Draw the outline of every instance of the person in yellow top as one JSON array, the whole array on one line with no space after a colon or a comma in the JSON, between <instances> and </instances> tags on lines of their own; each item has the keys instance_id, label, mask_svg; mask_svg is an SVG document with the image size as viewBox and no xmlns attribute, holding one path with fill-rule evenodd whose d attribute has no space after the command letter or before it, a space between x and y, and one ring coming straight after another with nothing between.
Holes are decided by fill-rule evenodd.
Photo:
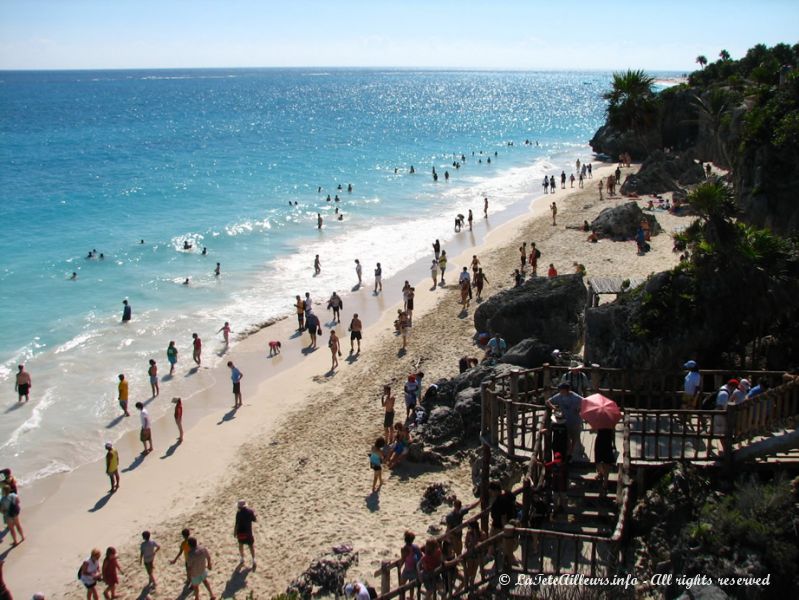
<instances>
[{"instance_id":1,"label":"person in yellow top","mask_svg":"<svg viewBox=\"0 0 799 600\"><path fill-rule=\"evenodd\" d=\"M119 460L118 451L114 448L110 442L105 444L105 447L107 451L106 456L106 472L109 477L111 484L111 488L108 493L113 493L118 490L120 478L119 471Z\"/></svg>"},{"instance_id":2,"label":"person in yellow top","mask_svg":"<svg viewBox=\"0 0 799 600\"><path fill-rule=\"evenodd\" d=\"M188 539L190 536L190 531L188 528L184 528L181 532L182 538L177 555L171 560L171 564L175 564L180 557L183 556L185 562L186 572L186 586L190 585L191 581L189 574L188 554L190 550Z\"/></svg>"},{"instance_id":3,"label":"person in yellow top","mask_svg":"<svg viewBox=\"0 0 799 600\"><path fill-rule=\"evenodd\" d=\"M128 382L125 378L124 374L118 374L119 381L118 388L118 398L119 404L123 411L126 417L130 416L128 409Z\"/></svg>"}]
</instances>

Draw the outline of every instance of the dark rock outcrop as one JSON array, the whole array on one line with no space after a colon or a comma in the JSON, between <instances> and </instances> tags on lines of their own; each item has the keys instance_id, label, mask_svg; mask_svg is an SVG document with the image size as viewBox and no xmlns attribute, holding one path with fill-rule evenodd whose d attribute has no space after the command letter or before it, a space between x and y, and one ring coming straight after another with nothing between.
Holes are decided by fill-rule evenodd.
<instances>
[{"instance_id":1,"label":"dark rock outcrop","mask_svg":"<svg viewBox=\"0 0 799 600\"><path fill-rule=\"evenodd\" d=\"M586 292L581 275L574 274L551 278L537 277L529 279L522 286L503 291L493 296L478 307L474 317L475 327L478 332L498 332L511 347L526 338L534 337L554 347L571 351L576 350L582 335L582 315L585 303Z\"/></svg>"},{"instance_id":2,"label":"dark rock outcrop","mask_svg":"<svg viewBox=\"0 0 799 600\"><path fill-rule=\"evenodd\" d=\"M308 568L296 579L291 582L286 591L286 595L295 594L304 600L323 594L338 595L345 583L347 570L354 564L358 563L358 553L353 551L351 546L341 545L336 547L330 552L314 560Z\"/></svg>"},{"instance_id":3,"label":"dark rock outcrop","mask_svg":"<svg viewBox=\"0 0 799 600\"><path fill-rule=\"evenodd\" d=\"M677 191L688 185L693 185L704 181L705 177L702 165L694 160L691 153L687 152L679 155L667 154L661 150L655 150L644 160L639 171L627 177L621 187L621 193L626 195L631 194L658 194Z\"/></svg>"},{"instance_id":4,"label":"dark rock outcrop","mask_svg":"<svg viewBox=\"0 0 799 600\"><path fill-rule=\"evenodd\" d=\"M503 355L499 362L508 364L524 368L533 368L541 366L543 363L551 361L551 352L556 349L556 346L544 343L535 338L526 338L513 346Z\"/></svg>"},{"instance_id":5,"label":"dark rock outcrop","mask_svg":"<svg viewBox=\"0 0 799 600\"><path fill-rule=\"evenodd\" d=\"M520 482L526 470L526 465L509 459L499 452L492 450L489 468L489 481L499 481L503 488L508 489L512 488ZM482 452L478 451L475 454L471 462L471 475L473 486L473 492L476 497L479 496L479 491L482 478Z\"/></svg>"},{"instance_id":6,"label":"dark rock outcrop","mask_svg":"<svg viewBox=\"0 0 799 600\"><path fill-rule=\"evenodd\" d=\"M645 157L651 149L662 146L662 140L659 132L653 130L647 132L619 131L607 123L598 130L589 142L592 148L596 153L604 155L614 162L623 152L628 152L634 160L639 160Z\"/></svg>"},{"instance_id":7,"label":"dark rock outcrop","mask_svg":"<svg viewBox=\"0 0 799 600\"><path fill-rule=\"evenodd\" d=\"M420 510L425 513L429 514L433 512L446 501L452 492L451 487L446 483L439 482L428 485L423 494L422 500L420 502Z\"/></svg>"},{"instance_id":8,"label":"dark rock outcrop","mask_svg":"<svg viewBox=\"0 0 799 600\"><path fill-rule=\"evenodd\" d=\"M629 202L618 206L604 209L591 223L591 229L597 232L600 237L607 238L617 241L625 241L633 238L642 220L645 219L649 222L650 234L654 236L663 231L653 214L643 212L636 202Z\"/></svg>"}]
</instances>

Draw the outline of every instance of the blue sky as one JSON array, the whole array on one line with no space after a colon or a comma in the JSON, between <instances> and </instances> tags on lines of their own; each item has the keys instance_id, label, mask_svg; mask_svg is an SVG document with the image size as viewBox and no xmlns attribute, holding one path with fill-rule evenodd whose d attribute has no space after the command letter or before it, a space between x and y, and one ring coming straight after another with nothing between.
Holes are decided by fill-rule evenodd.
<instances>
[{"instance_id":1,"label":"blue sky","mask_svg":"<svg viewBox=\"0 0 799 600\"><path fill-rule=\"evenodd\" d=\"M577 2L524 0L370 0L288 0L284 2L239 0L0 0L0 69L182 68L187 67L347 66L444 67L500 69L604 69L638 68L687 71L695 68L694 58L701 53L713 61L723 47L736 59L755 43L798 42L799 0L694 0Z\"/></svg>"}]
</instances>

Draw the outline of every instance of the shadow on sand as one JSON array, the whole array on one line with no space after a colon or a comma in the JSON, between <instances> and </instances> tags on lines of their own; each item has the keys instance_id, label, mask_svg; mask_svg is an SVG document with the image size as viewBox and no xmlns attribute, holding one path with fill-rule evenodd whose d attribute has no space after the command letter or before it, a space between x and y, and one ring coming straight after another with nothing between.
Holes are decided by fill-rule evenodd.
<instances>
[{"instance_id":1,"label":"shadow on sand","mask_svg":"<svg viewBox=\"0 0 799 600\"><path fill-rule=\"evenodd\" d=\"M108 492L98 500L94 505L94 506L87 510L91 513L97 512L106 506L106 505L114 494L112 492Z\"/></svg>"}]
</instances>

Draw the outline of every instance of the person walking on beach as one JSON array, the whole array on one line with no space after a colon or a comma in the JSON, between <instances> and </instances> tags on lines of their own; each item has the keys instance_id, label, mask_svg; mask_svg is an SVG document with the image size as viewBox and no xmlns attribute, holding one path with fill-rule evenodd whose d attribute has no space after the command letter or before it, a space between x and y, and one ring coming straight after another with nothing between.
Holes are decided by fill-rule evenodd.
<instances>
[{"instance_id":1,"label":"person walking on beach","mask_svg":"<svg viewBox=\"0 0 799 600\"><path fill-rule=\"evenodd\" d=\"M407 334L410 324L408 316L406 312L398 308L398 312L397 327L399 332L402 337L403 342L402 349L406 349L407 345Z\"/></svg>"},{"instance_id":2,"label":"person walking on beach","mask_svg":"<svg viewBox=\"0 0 799 600\"><path fill-rule=\"evenodd\" d=\"M556 192L555 179L553 174L551 177L550 175L550 193L554 194Z\"/></svg>"},{"instance_id":3,"label":"person walking on beach","mask_svg":"<svg viewBox=\"0 0 799 600\"><path fill-rule=\"evenodd\" d=\"M25 402L29 401L30 388L32 387L32 382L30 374L25 370L24 365L20 364L18 367L18 372L15 379L15 390L18 395L18 401L21 402L24 396Z\"/></svg>"},{"instance_id":4,"label":"person walking on beach","mask_svg":"<svg viewBox=\"0 0 799 600\"><path fill-rule=\"evenodd\" d=\"M243 376L242 372L236 367L232 361L228 361L227 364L231 371L231 377L234 399L234 409L240 408L242 405L242 397L240 384Z\"/></svg>"},{"instance_id":5,"label":"person walking on beach","mask_svg":"<svg viewBox=\"0 0 799 600\"><path fill-rule=\"evenodd\" d=\"M471 267L473 278L476 274L480 266L480 262L477 256L475 255L474 254L470 265Z\"/></svg>"},{"instance_id":6,"label":"person walking on beach","mask_svg":"<svg viewBox=\"0 0 799 600\"><path fill-rule=\"evenodd\" d=\"M338 357L341 356L340 346L340 342L335 330L331 330L330 333L328 345L331 351L332 357L331 371L334 371L338 366Z\"/></svg>"},{"instance_id":7,"label":"person walking on beach","mask_svg":"<svg viewBox=\"0 0 799 600\"><path fill-rule=\"evenodd\" d=\"M374 276L375 280L374 287L374 293L377 294L378 290L382 292L382 268L380 263L378 262L374 271Z\"/></svg>"},{"instance_id":8,"label":"person walking on beach","mask_svg":"<svg viewBox=\"0 0 799 600\"><path fill-rule=\"evenodd\" d=\"M488 283L488 280L483 271L480 267L474 277L474 286L476 289L476 298L479 302L481 300L481 296L484 285L484 283Z\"/></svg>"},{"instance_id":9,"label":"person walking on beach","mask_svg":"<svg viewBox=\"0 0 799 600\"><path fill-rule=\"evenodd\" d=\"M123 299L123 306L122 323L126 323L130 321L132 317L132 309L127 299Z\"/></svg>"},{"instance_id":10,"label":"person walking on beach","mask_svg":"<svg viewBox=\"0 0 799 600\"><path fill-rule=\"evenodd\" d=\"M147 411L142 402L138 402L134 405L140 412L140 420L141 424L140 435L140 440L143 444L143 450L142 454L146 455L153 450L153 447L151 437L151 423L148 411Z\"/></svg>"},{"instance_id":11,"label":"person walking on beach","mask_svg":"<svg viewBox=\"0 0 799 600\"><path fill-rule=\"evenodd\" d=\"M229 345L229 336L231 332L230 324L226 321L217 333L223 333L223 337L226 349Z\"/></svg>"},{"instance_id":12,"label":"person walking on beach","mask_svg":"<svg viewBox=\"0 0 799 600\"><path fill-rule=\"evenodd\" d=\"M525 270L526 260L527 256L526 249L526 242L523 242L523 245L519 247L520 257L520 270L523 271Z\"/></svg>"},{"instance_id":13,"label":"person walking on beach","mask_svg":"<svg viewBox=\"0 0 799 600\"><path fill-rule=\"evenodd\" d=\"M180 397L176 397L171 400L175 404L174 413L174 419L179 432L178 443L182 443L183 439L183 429L182 425L183 409L182 400Z\"/></svg>"},{"instance_id":14,"label":"person walking on beach","mask_svg":"<svg viewBox=\"0 0 799 600\"><path fill-rule=\"evenodd\" d=\"M488 198L486 197L484 197L484 218L487 218L488 216L488 203L489 205Z\"/></svg>"},{"instance_id":15,"label":"person walking on beach","mask_svg":"<svg viewBox=\"0 0 799 600\"><path fill-rule=\"evenodd\" d=\"M348 328L350 332L351 347L350 354L353 354L354 350L354 342L357 341L357 352L360 353L361 349L362 330L363 326L361 321L359 318L357 313L355 313Z\"/></svg>"},{"instance_id":16,"label":"person walking on beach","mask_svg":"<svg viewBox=\"0 0 799 600\"><path fill-rule=\"evenodd\" d=\"M307 318L308 313L312 312L313 308L313 301L309 292L306 292L305 295L304 306L304 310L306 314L306 320Z\"/></svg>"},{"instance_id":17,"label":"person walking on beach","mask_svg":"<svg viewBox=\"0 0 799 600\"><path fill-rule=\"evenodd\" d=\"M197 333L192 333L193 343L193 359L198 367L201 363L202 342Z\"/></svg>"},{"instance_id":18,"label":"person walking on beach","mask_svg":"<svg viewBox=\"0 0 799 600\"><path fill-rule=\"evenodd\" d=\"M437 288L439 276L439 264L438 259L434 258L431 264L430 271L433 284L433 289Z\"/></svg>"},{"instance_id":19,"label":"person walking on beach","mask_svg":"<svg viewBox=\"0 0 799 600\"><path fill-rule=\"evenodd\" d=\"M156 361L152 359L149 360L148 375L151 386L152 397L154 398L160 394L159 381L158 382L157 368Z\"/></svg>"},{"instance_id":20,"label":"person walking on beach","mask_svg":"<svg viewBox=\"0 0 799 600\"><path fill-rule=\"evenodd\" d=\"M306 327L311 339L311 343L308 348L315 349L317 346L317 335L321 335L321 329L318 317L313 312L309 311L306 316Z\"/></svg>"},{"instance_id":21,"label":"person walking on beach","mask_svg":"<svg viewBox=\"0 0 799 600\"><path fill-rule=\"evenodd\" d=\"M441 248L440 243L438 239L437 238L433 244L434 255L436 260L438 260L440 256Z\"/></svg>"},{"instance_id":22,"label":"person walking on beach","mask_svg":"<svg viewBox=\"0 0 799 600\"><path fill-rule=\"evenodd\" d=\"M545 175L543 182L542 186L543 186L545 194L548 194L549 186L549 178L546 176Z\"/></svg>"},{"instance_id":23,"label":"person walking on beach","mask_svg":"<svg viewBox=\"0 0 799 600\"><path fill-rule=\"evenodd\" d=\"M199 588L201 584L205 586L210 596L211 600L216 600L208 579L208 571L212 569L212 563L210 553L203 547L199 546L195 537L189 537L187 541L189 549L187 556L187 566L191 587L194 594L194 599L199 600Z\"/></svg>"},{"instance_id":24,"label":"person walking on beach","mask_svg":"<svg viewBox=\"0 0 799 600\"><path fill-rule=\"evenodd\" d=\"M388 444L392 444L394 440L393 431L394 433L393 427L395 415L395 398L392 394L390 385L384 385L381 397L381 404L384 409L384 420L383 424L384 428L384 435Z\"/></svg>"},{"instance_id":25,"label":"person walking on beach","mask_svg":"<svg viewBox=\"0 0 799 600\"><path fill-rule=\"evenodd\" d=\"M333 310L333 320L340 324L340 311L343 307L343 301L339 295L334 291L328 301L328 308Z\"/></svg>"},{"instance_id":26,"label":"person walking on beach","mask_svg":"<svg viewBox=\"0 0 799 600\"><path fill-rule=\"evenodd\" d=\"M119 583L119 575L124 573L118 561L116 548L112 547L108 547L103 562L101 572L103 581L107 586L103 593L105 600L112 600L118 597L115 592L116 585Z\"/></svg>"},{"instance_id":27,"label":"person walking on beach","mask_svg":"<svg viewBox=\"0 0 799 600\"><path fill-rule=\"evenodd\" d=\"M561 189L566 189L566 176L565 171L562 171L560 178L561 180Z\"/></svg>"},{"instance_id":28,"label":"person walking on beach","mask_svg":"<svg viewBox=\"0 0 799 600\"><path fill-rule=\"evenodd\" d=\"M603 196L604 180L602 179L601 178L598 184L599 198L600 202L601 201L603 200Z\"/></svg>"},{"instance_id":29,"label":"person walking on beach","mask_svg":"<svg viewBox=\"0 0 799 600\"><path fill-rule=\"evenodd\" d=\"M182 540L179 545L179 549L177 555L169 562L174 565L181 556L183 555L186 572L186 581L185 583L186 587L190 586L191 580L188 563L188 557L190 549L188 541L190 537L190 529L184 528L181 532Z\"/></svg>"},{"instance_id":30,"label":"person walking on beach","mask_svg":"<svg viewBox=\"0 0 799 600\"><path fill-rule=\"evenodd\" d=\"M382 464L384 455L383 453L386 443L383 437L378 437L375 442L369 453L370 468L373 470L373 474L372 493L379 491L383 484L382 475Z\"/></svg>"},{"instance_id":31,"label":"person walking on beach","mask_svg":"<svg viewBox=\"0 0 799 600\"><path fill-rule=\"evenodd\" d=\"M557 206L555 202L553 202L550 207L550 208L552 215L552 225L556 227L556 218L558 210L557 211Z\"/></svg>"},{"instance_id":32,"label":"person walking on beach","mask_svg":"<svg viewBox=\"0 0 799 600\"><path fill-rule=\"evenodd\" d=\"M439 269L441 276L440 285L443 287L445 284L445 273L447 264L447 260L446 251L442 250L439 260Z\"/></svg>"},{"instance_id":33,"label":"person walking on beach","mask_svg":"<svg viewBox=\"0 0 799 600\"><path fill-rule=\"evenodd\" d=\"M362 284L362 267L359 261L359 259L355 259L355 269L358 280L358 286L359 288Z\"/></svg>"},{"instance_id":34,"label":"person walking on beach","mask_svg":"<svg viewBox=\"0 0 799 600\"><path fill-rule=\"evenodd\" d=\"M160 545L151 539L151 535L150 531L143 531L142 536L143 541L140 546L139 564L143 564L148 577L148 584L153 591L157 589L157 584L154 573L155 567L154 561L156 555L160 549Z\"/></svg>"},{"instance_id":35,"label":"person walking on beach","mask_svg":"<svg viewBox=\"0 0 799 600\"><path fill-rule=\"evenodd\" d=\"M106 466L106 473L109 477L111 486L109 493L113 493L118 490L120 481L119 468L119 457L118 452L109 441L105 444L106 452L105 460Z\"/></svg>"},{"instance_id":36,"label":"person walking on beach","mask_svg":"<svg viewBox=\"0 0 799 600\"><path fill-rule=\"evenodd\" d=\"M170 370L169 374L170 376L174 375L175 366L177 362L178 358L178 351L175 345L175 341L170 341L166 352L168 361L170 365Z\"/></svg>"},{"instance_id":37,"label":"person walking on beach","mask_svg":"<svg viewBox=\"0 0 799 600\"><path fill-rule=\"evenodd\" d=\"M0 508L7 528L11 534L13 542L13 546L16 546L26 539L20 521L21 505L16 490L6 483L2 487L2 499L0 499Z\"/></svg>"},{"instance_id":38,"label":"person walking on beach","mask_svg":"<svg viewBox=\"0 0 799 600\"><path fill-rule=\"evenodd\" d=\"M237 505L238 509L235 517L234 532L234 537L237 539L240 558L239 566L243 565L245 561L244 556L244 545L248 546L252 561L252 570L255 571L257 566L256 562L254 545L253 524L257 519L253 510L247 507L245 500L239 500Z\"/></svg>"},{"instance_id":39,"label":"person walking on beach","mask_svg":"<svg viewBox=\"0 0 799 600\"><path fill-rule=\"evenodd\" d=\"M314 264L314 276L318 276L321 272L321 265L319 255L315 255Z\"/></svg>"},{"instance_id":40,"label":"person walking on beach","mask_svg":"<svg viewBox=\"0 0 799 600\"><path fill-rule=\"evenodd\" d=\"M118 386L118 400L120 408L123 410L123 416L127 417L130 416L128 409L128 403L129 391L128 382L123 374L119 374L118 377L119 381Z\"/></svg>"},{"instance_id":41,"label":"person walking on beach","mask_svg":"<svg viewBox=\"0 0 799 600\"><path fill-rule=\"evenodd\" d=\"M468 209L468 212L467 221L469 225L469 230L472 231L473 227L473 214L471 209Z\"/></svg>"},{"instance_id":42,"label":"person walking on beach","mask_svg":"<svg viewBox=\"0 0 799 600\"><path fill-rule=\"evenodd\" d=\"M101 551L96 548L91 551L90 557L85 560L82 565L79 572L81 582L86 589L86 596L87 600L99 600L96 586L102 577L100 565Z\"/></svg>"}]
</instances>

